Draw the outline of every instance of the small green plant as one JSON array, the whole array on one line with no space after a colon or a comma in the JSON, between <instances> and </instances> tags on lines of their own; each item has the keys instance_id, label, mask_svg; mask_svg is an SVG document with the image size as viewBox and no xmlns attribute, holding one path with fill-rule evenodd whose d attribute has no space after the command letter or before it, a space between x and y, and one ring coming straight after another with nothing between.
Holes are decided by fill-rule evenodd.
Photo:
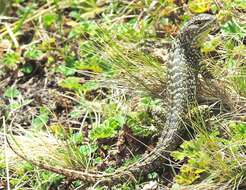
<instances>
[{"instance_id":1,"label":"small green plant","mask_svg":"<svg viewBox=\"0 0 246 190\"><path fill-rule=\"evenodd\" d=\"M182 161L180 160L188 159L187 163L180 167L180 173L175 177L178 184L186 185L190 185L206 179L207 177L211 178L216 182L223 183L232 179L236 183L240 181L246 171L242 166L244 164L243 151L241 155L240 153L245 145L246 125L243 123L232 123L228 125L228 129L227 138L221 136L219 132L216 129L208 134L201 134L193 140L184 142L181 146L181 150L172 152L172 156L177 160Z\"/></svg>"},{"instance_id":2,"label":"small green plant","mask_svg":"<svg viewBox=\"0 0 246 190\"><path fill-rule=\"evenodd\" d=\"M188 6L191 11L195 13L203 13L211 9L211 5L213 1L211 0L191 0L190 2L189 0Z\"/></svg>"},{"instance_id":3,"label":"small green plant","mask_svg":"<svg viewBox=\"0 0 246 190\"><path fill-rule=\"evenodd\" d=\"M37 60L43 56L43 52L41 50L34 48L27 50L24 55L24 57L32 60Z\"/></svg>"},{"instance_id":4,"label":"small green plant","mask_svg":"<svg viewBox=\"0 0 246 190\"><path fill-rule=\"evenodd\" d=\"M45 27L48 28L49 28L58 21L58 15L55 13L50 13L43 16L43 22Z\"/></svg>"},{"instance_id":5,"label":"small green plant","mask_svg":"<svg viewBox=\"0 0 246 190\"><path fill-rule=\"evenodd\" d=\"M50 112L46 107L41 107L39 110L40 112L41 113L32 120L32 125L36 130L39 129L40 129L47 124L48 120L49 120Z\"/></svg>"},{"instance_id":6,"label":"small green plant","mask_svg":"<svg viewBox=\"0 0 246 190\"><path fill-rule=\"evenodd\" d=\"M244 37L245 35L246 30L246 26L242 24L238 23L239 22L234 19L230 20L223 25L221 30L223 30L221 31L227 35L231 35L230 36L236 39L240 39Z\"/></svg>"},{"instance_id":7,"label":"small green plant","mask_svg":"<svg viewBox=\"0 0 246 190\"><path fill-rule=\"evenodd\" d=\"M90 137L92 140L103 139L115 137L118 133L118 130L122 127L125 122L125 117L124 117L120 115L118 116L112 117L106 120L101 124L97 126L94 126L90 132Z\"/></svg>"},{"instance_id":8,"label":"small green plant","mask_svg":"<svg viewBox=\"0 0 246 190\"><path fill-rule=\"evenodd\" d=\"M78 93L82 92L86 93L85 92L97 89L99 87L98 82L94 80L95 81L91 80L89 81L84 83L84 81L79 77L67 77L67 78L63 80L59 83L59 87L60 86L67 89L72 90Z\"/></svg>"},{"instance_id":9,"label":"small green plant","mask_svg":"<svg viewBox=\"0 0 246 190\"><path fill-rule=\"evenodd\" d=\"M232 79L234 83L235 87L239 93L243 96L246 96L246 68L240 68L239 71L239 73L233 77L232 78L234 79Z\"/></svg>"},{"instance_id":10,"label":"small green plant","mask_svg":"<svg viewBox=\"0 0 246 190\"><path fill-rule=\"evenodd\" d=\"M60 86L64 88L72 90L79 91L82 89L81 78L77 77L67 77L67 78L63 80L59 83L59 87Z\"/></svg>"},{"instance_id":11,"label":"small green plant","mask_svg":"<svg viewBox=\"0 0 246 190\"><path fill-rule=\"evenodd\" d=\"M11 166L10 171L14 173L14 175L11 175L10 183L10 187L14 187L13 188L18 186L18 189L23 190L27 188L28 186L38 190L42 190L47 189L53 185L57 185L61 182L63 178L62 177L57 175L50 172L39 170L33 167L30 163L24 162L19 162L16 164L15 162L15 166ZM5 170L5 164L4 167L0 167L0 175L2 176L6 176ZM0 158L0 164L2 160L3 161L5 160L1 158ZM6 180L5 178L1 178L2 180Z\"/></svg>"},{"instance_id":12,"label":"small green plant","mask_svg":"<svg viewBox=\"0 0 246 190\"><path fill-rule=\"evenodd\" d=\"M5 107L7 112L10 113L18 110L32 102L32 100L28 99L23 99L21 92L14 86L10 86L12 87L7 87L3 95L4 97L8 98L9 102L9 104L7 105L2 106Z\"/></svg>"},{"instance_id":13,"label":"small green plant","mask_svg":"<svg viewBox=\"0 0 246 190\"><path fill-rule=\"evenodd\" d=\"M67 76L71 76L75 74L76 70L76 69L68 67L69 66L63 65L61 65L57 67L56 71L63 74L63 75Z\"/></svg>"},{"instance_id":14,"label":"small green plant","mask_svg":"<svg viewBox=\"0 0 246 190\"><path fill-rule=\"evenodd\" d=\"M9 87L5 90L4 95L5 97L13 99L13 98L17 98L21 93L20 92L16 87L12 86L13 87Z\"/></svg>"},{"instance_id":15,"label":"small green plant","mask_svg":"<svg viewBox=\"0 0 246 190\"><path fill-rule=\"evenodd\" d=\"M19 53L15 52L9 52L11 53L6 53L1 61L1 63L5 65L8 69L16 69L21 60L21 55L20 57Z\"/></svg>"}]
</instances>

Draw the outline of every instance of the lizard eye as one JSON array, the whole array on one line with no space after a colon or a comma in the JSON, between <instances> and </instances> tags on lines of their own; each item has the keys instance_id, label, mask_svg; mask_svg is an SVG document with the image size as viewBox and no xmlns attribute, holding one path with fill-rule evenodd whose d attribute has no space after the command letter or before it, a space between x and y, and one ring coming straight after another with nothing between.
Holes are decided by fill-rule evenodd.
<instances>
[{"instance_id":1,"label":"lizard eye","mask_svg":"<svg viewBox=\"0 0 246 190\"><path fill-rule=\"evenodd\" d=\"M197 23L199 25L203 24L201 23L203 22L198 20Z\"/></svg>"}]
</instances>

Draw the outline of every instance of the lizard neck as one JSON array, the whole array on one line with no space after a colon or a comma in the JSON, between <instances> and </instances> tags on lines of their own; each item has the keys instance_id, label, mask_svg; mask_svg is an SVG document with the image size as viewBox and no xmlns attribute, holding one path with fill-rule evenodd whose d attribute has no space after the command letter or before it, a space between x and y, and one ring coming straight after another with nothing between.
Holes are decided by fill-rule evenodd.
<instances>
[{"instance_id":1,"label":"lizard neck","mask_svg":"<svg viewBox=\"0 0 246 190\"><path fill-rule=\"evenodd\" d=\"M176 41L176 43L174 43L173 48L174 49L183 49L183 56L185 57L187 66L191 67L192 68L197 70L198 73L199 67L199 63L201 59L200 49L197 44L192 41L188 41L186 40L190 39L185 36L181 37L183 38L179 37Z\"/></svg>"},{"instance_id":2,"label":"lizard neck","mask_svg":"<svg viewBox=\"0 0 246 190\"><path fill-rule=\"evenodd\" d=\"M175 107L179 107L179 111L181 111L187 102L191 100L195 93L196 80L199 69L200 55L200 50L191 46L193 45L187 42L185 43L179 40L176 40L173 45L167 65L167 73L168 83L167 84L168 103L169 110L173 110L178 109Z\"/></svg>"}]
</instances>

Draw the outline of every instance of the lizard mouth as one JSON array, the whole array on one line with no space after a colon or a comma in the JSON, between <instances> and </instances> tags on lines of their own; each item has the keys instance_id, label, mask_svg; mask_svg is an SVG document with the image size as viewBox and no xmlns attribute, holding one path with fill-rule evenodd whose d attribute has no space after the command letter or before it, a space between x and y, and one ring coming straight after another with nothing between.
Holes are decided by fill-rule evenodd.
<instances>
[{"instance_id":1,"label":"lizard mouth","mask_svg":"<svg viewBox=\"0 0 246 190\"><path fill-rule=\"evenodd\" d=\"M194 41L199 44L204 41L206 37L207 37L209 33L211 33L215 31L219 28L219 26L215 17L214 19L205 24L200 30L201 32L195 37Z\"/></svg>"}]
</instances>

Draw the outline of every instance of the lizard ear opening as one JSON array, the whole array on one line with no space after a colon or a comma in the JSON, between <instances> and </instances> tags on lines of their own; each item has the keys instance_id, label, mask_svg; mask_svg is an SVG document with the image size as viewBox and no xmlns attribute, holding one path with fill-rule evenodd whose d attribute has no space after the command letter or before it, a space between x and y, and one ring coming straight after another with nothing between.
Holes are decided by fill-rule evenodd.
<instances>
[{"instance_id":1,"label":"lizard ear opening","mask_svg":"<svg viewBox=\"0 0 246 190\"><path fill-rule=\"evenodd\" d=\"M196 23L196 24L201 25L202 23L202 21L198 20Z\"/></svg>"}]
</instances>

